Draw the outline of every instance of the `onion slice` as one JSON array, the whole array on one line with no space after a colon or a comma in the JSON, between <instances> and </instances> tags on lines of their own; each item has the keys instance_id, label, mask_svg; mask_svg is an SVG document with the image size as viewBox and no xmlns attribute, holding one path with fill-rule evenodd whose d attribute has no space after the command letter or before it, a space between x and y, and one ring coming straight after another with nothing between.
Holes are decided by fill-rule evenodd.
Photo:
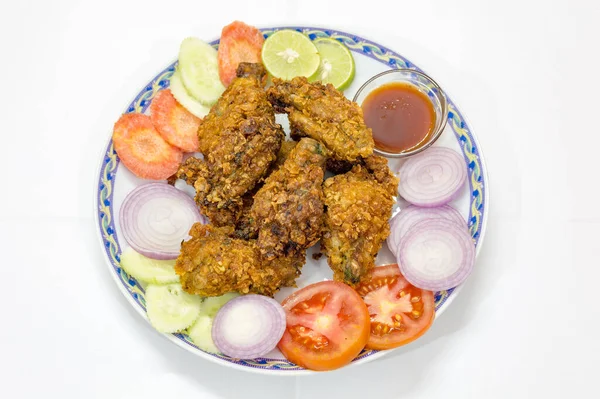
<instances>
[{"instance_id":1,"label":"onion slice","mask_svg":"<svg viewBox=\"0 0 600 399\"><path fill-rule=\"evenodd\" d=\"M424 207L434 207L446 204L452 200L465 183L467 176L467 168L463 158L454 150L443 147L433 147L409 159L399 168L399 194L407 201L413 204Z\"/></svg>"},{"instance_id":2,"label":"onion slice","mask_svg":"<svg viewBox=\"0 0 600 399\"><path fill-rule=\"evenodd\" d=\"M404 211L402 210L390 219L390 234L388 235L386 243L391 252L396 256L396 251L399 244L399 238L398 231L400 226L399 224L400 214Z\"/></svg>"},{"instance_id":3,"label":"onion slice","mask_svg":"<svg viewBox=\"0 0 600 399\"><path fill-rule=\"evenodd\" d=\"M397 259L402 273L411 284L419 288L434 291L446 290L457 286L465 281L473 269L475 261L475 245L466 228L448 220L433 219L421 221L413 225L401 241L397 251Z\"/></svg>"},{"instance_id":4,"label":"onion slice","mask_svg":"<svg viewBox=\"0 0 600 399\"><path fill-rule=\"evenodd\" d=\"M193 199L183 192L165 183L149 183L137 187L127 195L120 209L120 225L125 239L134 250L149 258L161 260L174 259L178 257L182 240L187 238L190 229L194 223L199 222L206 223Z\"/></svg>"},{"instance_id":5,"label":"onion slice","mask_svg":"<svg viewBox=\"0 0 600 399\"><path fill-rule=\"evenodd\" d=\"M456 209L449 205L445 205L433 208L427 208L410 205L402 210L394 216L390 222L390 234L388 238L388 247L393 254L397 256L397 249L402 239L411 228L417 223L424 220L442 219L452 221L456 223L462 227L466 227L466 221Z\"/></svg>"},{"instance_id":6,"label":"onion slice","mask_svg":"<svg viewBox=\"0 0 600 399\"><path fill-rule=\"evenodd\" d=\"M452 221L461 226L466 226L466 221L456 209L449 205L445 205L433 208L427 208L410 205L403 209L392 218L390 222L390 234L388 238L388 246L391 252L395 255L397 254L397 249L402 239L410 229L413 226L417 223L424 220L441 219Z\"/></svg>"},{"instance_id":7,"label":"onion slice","mask_svg":"<svg viewBox=\"0 0 600 399\"><path fill-rule=\"evenodd\" d=\"M212 337L215 344L222 353L233 358L242 359L252 359L263 356L275 348L283 335L286 327L286 316L283 307L274 299L259 295L251 294L238 297L230 301L221 308L215 317L212 329Z\"/></svg>"}]
</instances>

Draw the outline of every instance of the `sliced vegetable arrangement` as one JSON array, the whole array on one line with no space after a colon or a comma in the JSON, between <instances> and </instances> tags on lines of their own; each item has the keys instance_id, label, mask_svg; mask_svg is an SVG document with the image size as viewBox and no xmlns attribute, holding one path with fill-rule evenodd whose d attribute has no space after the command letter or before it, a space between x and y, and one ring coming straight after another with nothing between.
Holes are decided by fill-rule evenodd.
<instances>
[{"instance_id":1,"label":"sliced vegetable arrangement","mask_svg":"<svg viewBox=\"0 0 600 399\"><path fill-rule=\"evenodd\" d=\"M238 65L242 62L246 62L257 63L261 61L261 53L264 41L265 41L262 32L256 28L239 21L236 21L223 28L221 35L218 51L218 62L220 79L224 86L228 86L235 77Z\"/></svg>"},{"instance_id":2,"label":"sliced vegetable arrangement","mask_svg":"<svg viewBox=\"0 0 600 399\"><path fill-rule=\"evenodd\" d=\"M472 271L475 260L475 248L472 238L465 228L453 222L445 220L424 220L414 225L401 242L397 251L401 271L408 281L421 288L438 291L452 288L462 283Z\"/></svg>"},{"instance_id":3,"label":"sliced vegetable arrangement","mask_svg":"<svg viewBox=\"0 0 600 399\"><path fill-rule=\"evenodd\" d=\"M357 287L357 291L363 298L368 307L371 316L370 329L371 333L366 347L379 350L395 348L413 341L425 333L429 328L434 320L435 312L434 292L412 286L402 275L397 265L375 267L371 273L371 281Z\"/></svg>"},{"instance_id":4,"label":"sliced vegetable arrangement","mask_svg":"<svg viewBox=\"0 0 600 399\"><path fill-rule=\"evenodd\" d=\"M157 131L149 117L142 114L131 113L123 115L115 124L113 135L113 145L123 164L134 174L139 178L153 180L163 180L174 174L178 169L183 157L181 150L169 144Z\"/></svg>"},{"instance_id":5,"label":"sliced vegetable arrangement","mask_svg":"<svg viewBox=\"0 0 600 399\"><path fill-rule=\"evenodd\" d=\"M257 358L265 355L274 349L284 333L285 327L285 313L281 305L274 299L260 295L250 294L233 299L220 309L215 318L212 329L212 337L217 347L223 353L233 358L250 359Z\"/></svg>"},{"instance_id":6,"label":"sliced vegetable arrangement","mask_svg":"<svg viewBox=\"0 0 600 399\"><path fill-rule=\"evenodd\" d=\"M343 44L337 40L328 38L319 38L313 42L320 56L320 64L316 74L313 75L311 80L318 80L324 83L331 83L337 90L343 90L348 87L354 78L355 72L354 58L348 48Z\"/></svg>"},{"instance_id":7,"label":"sliced vegetable arrangement","mask_svg":"<svg viewBox=\"0 0 600 399\"><path fill-rule=\"evenodd\" d=\"M125 167L139 178L152 181L138 186L124 198L119 215L119 223L123 236L130 247L122 250L120 260L121 269L144 285L148 320L161 333L186 333L194 344L204 351L241 359L253 359L265 356L277 348L289 361L308 369L320 371L337 369L350 363L363 349L386 350L408 344L427 332L435 318L434 292L452 288L464 282L474 268L475 246L464 218L450 203L465 185L468 170L460 154L448 148L432 147L408 159L398 170L400 181L398 192L410 205L391 218L387 244L399 264L376 267L370 271L366 280L355 288L336 281L322 281L295 291L281 303L263 295L230 293L217 297L204 298L184 292L174 267L183 241L188 239L193 223L208 223L190 195L164 181L174 176L185 157L198 150L198 129L204 118L232 81L241 62L262 62L271 76L286 80L301 76L333 85L338 91L347 88L356 76L353 55L342 42L329 38L310 39L300 32L284 29L273 33L265 41L261 30L236 20L223 28L218 50L198 38L190 37L181 42L177 67L170 80L170 86L154 95L147 114L129 113L121 116L113 128L113 146Z\"/></svg>"},{"instance_id":8,"label":"sliced vegetable arrangement","mask_svg":"<svg viewBox=\"0 0 600 399\"><path fill-rule=\"evenodd\" d=\"M198 146L198 138L197 133L200 123L200 119L188 111L177 102L171 91L168 89L159 92L155 97L150 106L150 118L153 124L164 139L172 145L186 152L193 152L197 150Z\"/></svg>"},{"instance_id":9,"label":"sliced vegetable arrangement","mask_svg":"<svg viewBox=\"0 0 600 399\"><path fill-rule=\"evenodd\" d=\"M456 209L449 205L443 205L439 207L431 208L424 208L412 205L405 208L390 220L390 235L388 238L388 245L391 252L396 256L397 250L401 240L412 227L417 223L424 220L439 219L443 219L452 221L462 226L466 226L466 222Z\"/></svg>"},{"instance_id":10,"label":"sliced vegetable arrangement","mask_svg":"<svg viewBox=\"0 0 600 399\"><path fill-rule=\"evenodd\" d=\"M405 200L415 205L426 207L440 206L450 202L464 185L467 175L467 170L464 160L457 152L445 147L431 147L425 151L410 158L403 164L399 171L400 180L399 193Z\"/></svg>"},{"instance_id":11,"label":"sliced vegetable arrangement","mask_svg":"<svg viewBox=\"0 0 600 399\"><path fill-rule=\"evenodd\" d=\"M409 282L419 288L436 291L447 290L463 283L472 271L475 261L475 244L467 228L466 222L458 212L448 204L464 186L467 174L466 165L456 151L443 147L433 147L408 159L399 169L400 180L399 193L404 199L413 204L400 211L390 222L391 233L388 239L388 247L396 257L402 273Z\"/></svg>"},{"instance_id":12,"label":"sliced vegetable arrangement","mask_svg":"<svg viewBox=\"0 0 600 399\"><path fill-rule=\"evenodd\" d=\"M137 252L131 248L127 248L122 252L120 262L121 267L131 276L145 283L154 284L167 284L179 282L179 277L174 270L175 260L160 260L148 258Z\"/></svg>"},{"instance_id":13,"label":"sliced vegetable arrangement","mask_svg":"<svg viewBox=\"0 0 600 399\"><path fill-rule=\"evenodd\" d=\"M166 285L148 285L145 294L148 318L153 327L160 332L165 333L172 333L179 332L190 326L199 316L202 300L199 296L191 295L183 291L182 286L178 283Z\"/></svg>"},{"instance_id":14,"label":"sliced vegetable arrangement","mask_svg":"<svg viewBox=\"0 0 600 399\"><path fill-rule=\"evenodd\" d=\"M187 194L165 183L148 183L138 187L128 194L124 200L120 210L120 222L126 242L138 252L152 259L176 259L179 254L180 244L188 235L190 229L195 222L205 222L205 217L201 216L195 203Z\"/></svg>"},{"instance_id":15,"label":"sliced vegetable arrangement","mask_svg":"<svg viewBox=\"0 0 600 399\"><path fill-rule=\"evenodd\" d=\"M217 51L213 47L199 39L192 37L184 39L181 44L179 52L179 65L182 81L188 92L197 100L205 105L210 105L214 104L225 89L220 80L217 56Z\"/></svg>"},{"instance_id":16,"label":"sliced vegetable arrangement","mask_svg":"<svg viewBox=\"0 0 600 399\"><path fill-rule=\"evenodd\" d=\"M192 114L201 119L209 113L210 109L209 107L199 102L190 95L185 87L182 82L179 70L176 70L171 77L170 84L170 89L175 99L186 109Z\"/></svg>"},{"instance_id":17,"label":"sliced vegetable arrangement","mask_svg":"<svg viewBox=\"0 0 600 399\"><path fill-rule=\"evenodd\" d=\"M299 32L291 30L281 30L272 34L265 42L262 51L262 62L271 75L280 78L288 80L298 76L310 77L316 73L320 63L320 57L317 49L310 39L305 35Z\"/></svg>"},{"instance_id":18,"label":"sliced vegetable arrangement","mask_svg":"<svg viewBox=\"0 0 600 399\"><path fill-rule=\"evenodd\" d=\"M361 351L368 342L370 329L369 312L364 302L356 291L343 283L334 281L323 281L303 288L297 291L283 301L282 305L285 310L287 326L278 347L287 359L297 364L310 369L323 371L339 368L351 362Z\"/></svg>"},{"instance_id":19,"label":"sliced vegetable arrangement","mask_svg":"<svg viewBox=\"0 0 600 399\"><path fill-rule=\"evenodd\" d=\"M217 297L208 297L203 300L198 318L192 326L188 328L187 332L191 340L201 349L210 353L219 353L219 350L216 346L212 338L212 328L214 319L217 313L226 303L239 296L240 294L233 292Z\"/></svg>"}]
</instances>

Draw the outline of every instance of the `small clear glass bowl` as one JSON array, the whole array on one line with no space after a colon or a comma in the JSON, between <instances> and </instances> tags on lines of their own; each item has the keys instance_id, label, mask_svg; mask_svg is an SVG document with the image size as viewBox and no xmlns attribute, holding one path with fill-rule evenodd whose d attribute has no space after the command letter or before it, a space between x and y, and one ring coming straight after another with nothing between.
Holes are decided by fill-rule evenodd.
<instances>
[{"instance_id":1,"label":"small clear glass bowl","mask_svg":"<svg viewBox=\"0 0 600 399\"><path fill-rule=\"evenodd\" d=\"M394 69L375 75L361 86L355 95L353 101L361 106L366 97L375 89L390 83L406 83L411 84L427 96L433 105L435 116L435 120L432 132L428 135L427 140L417 147L399 152L388 152L378 148L373 149L378 154L386 157L395 158L404 158L421 152L431 146L441 135L446 125L448 114L448 106L445 94L441 88L434 80L424 73L410 69Z\"/></svg>"}]
</instances>

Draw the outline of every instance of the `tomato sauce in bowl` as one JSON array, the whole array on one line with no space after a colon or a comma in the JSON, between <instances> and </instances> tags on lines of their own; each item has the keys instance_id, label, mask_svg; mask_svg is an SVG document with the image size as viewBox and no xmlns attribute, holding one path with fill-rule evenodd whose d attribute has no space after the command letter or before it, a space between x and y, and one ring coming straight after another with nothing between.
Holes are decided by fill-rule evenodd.
<instances>
[{"instance_id":1,"label":"tomato sauce in bowl","mask_svg":"<svg viewBox=\"0 0 600 399\"><path fill-rule=\"evenodd\" d=\"M392 82L381 86L370 92L362 103L365 123L372 131L376 147L387 152L398 153L414 149L425 143L433 130L435 122L435 113L433 105L426 95L415 86L409 83L399 82Z\"/></svg>"},{"instance_id":2,"label":"tomato sauce in bowl","mask_svg":"<svg viewBox=\"0 0 600 399\"><path fill-rule=\"evenodd\" d=\"M390 158L404 158L418 153L430 147L440 136L443 132L448 118L448 104L444 93L440 86L428 76L422 72L411 69L393 69L374 76L364 83L355 94L353 101L360 105L363 113L365 123L372 131L375 146L374 151L378 154Z\"/></svg>"}]
</instances>

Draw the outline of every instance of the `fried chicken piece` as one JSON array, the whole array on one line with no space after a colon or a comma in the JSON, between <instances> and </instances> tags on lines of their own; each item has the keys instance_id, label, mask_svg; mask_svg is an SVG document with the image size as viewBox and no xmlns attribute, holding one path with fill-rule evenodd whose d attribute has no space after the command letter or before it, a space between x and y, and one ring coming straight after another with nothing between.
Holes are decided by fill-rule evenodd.
<instances>
[{"instance_id":1,"label":"fried chicken piece","mask_svg":"<svg viewBox=\"0 0 600 399\"><path fill-rule=\"evenodd\" d=\"M250 191L242 197L242 206L236 225L235 236L246 240L251 239L256 239L258 235L258 229L251 214L251 210L256 192L262 187L263 182L259 182L252 191ZM269 170L266 174L267 177L271 175L273 171L277 170L281 166L282 166L294 147L296 146L297 142L293 141L284 141L277 155L276 161L271 166Z\"/></svg>"},{"instance_id":2,"label":"fried chicken piece","mask_svg":"<svg viewBox=\"0 0 600 399\"><path fill-rule=\"evenodd\" d=\"M321 243L322 251L328 256L328 264L334 272L334 279L352 286L365 281L367 274L374 266L375 257L389 234L389 222L396 193L398 181L388 168L385 158L374 156L366 159L364 164L356 164L350 172L329 178L324 183L324 193L326 210L324 220L324 232Z\"/></svg>"},{"instance_id":3,"label":"fried chicken piece","mask_svg":"<svg viewBox=\"0 0 600 399\"><path fill-rule=\"evenodd\" d=\"M176 176L195 188L196 192L195 200L200 208L202 213L207 216L214 225L219 226L226 226L235 225L243 212L243 198L233 197L225 201L217 203L210 201L207 197L207 193L210 192L210 183L212 175L208 163L202 159L190 157L181 165Z\"/></svg>"},{"instance_id":4,"label":"fried chicken piece","mask_svg":"<svg viewBox=\"0 0 600 399\"><path fill-rule=\"evenodd\" d=\"M335 158L348 161L355 161L360 157L366 158L373 153L374 143L371 129L366 126L360 106L347 98L330 84L324 85L318 82L311 83L304 77L297 77L289 81L273 78L273 86L267 92L268 98L278 112L284 112L288 114L292 138L296 138L308 136L325 144L328 149L332 151Z\"/></svg>"},{"instance_id":5,"label":"fried chicken piece","mask_svg":"<svg viewBox=\"0 0 600 399\"><path fill-rule=\"evenodd\" d=\"M274 170L284 164L286 160L289 156L293 149L296 147L297 143L296 141L287 140L282 143L282 144L277 156L275 163L273 165Z\"/></svg>"},{"instance_id":6,"label":"fried chicken piece","mask_svg":"<svg viewBox=\"0 0 600 399\"><path fill-rule=\"evenodd\" d=\"M384 157L376 155L371 156L362 160L362 162L378 183L381 184L386 192L393 197L398 195L398 187L399 181L389 168L387 159Z\"/></svg>"},{"instance_id":7,"label":"fried chicken piece","mask_svg":"<svg viewBox=\"0 0 600 399\"><path fill-rule=\"evenodd\" d=\"M263 178L275 160L284 138L283 128L275 122L274 109L268 101L263 86L263 81L267 71L260 64L240 63L237 72L238 76L225 91L199 126L199 149L205 159L188 159L181 167L178 175L196 188L196 201L205 215L217 226L235 225L242 213L243 203L242 196L253 189L257 183Z\"/></svg>"},{"instance_id":8,"label":"fried chicken piece","mask_svg":"<svg viewBox=\"0 0 600 399\"><path fill-rule=\"evenodd\" d=\"M175 269L180 278L183 289L188 293L203 296L219 296L232 291L243 294L254 293L263 295L272 296L283 286L295 286L295 282L305 261L304 257L298 256L279 258L269 261L262 259L254 240L246 241L232 237L233 233L233 227L217 227L195 223L190 230L191 239L182 243L181 252L175 264Z\"/></svg>"},{"instance_id":9,"label":"fried chicken piece","mask_svg":"<svg viewBox=\"0 0 600 399\"><path fill-rule=\"evenodd\" d=\"M363 162L361 157L358 162L353 162L341 160L333 158L329 158L326 163L326 169L334 174L341 174L349 172L356 163Z\"/></svg>"},{"instance_id":10,"label":"fried chicken piece","mask_svg":"<svg viewBox=\"0 0 600 399\"><path fill-rule=\"evenodd\" d=\"M332 172L334 174L341 174L349 172L356 164L364 166L371 172L380 183L385 185L387 190L388 190L396 195L395 190L397 190L397 186L398 182L396 177L390 172L386 158L377 155L373 155L366 158L360 158L357 162L353 163L348 161L343 161L332 158L328 158L326 165L328 171Z\"/></svg>"},{"instance_id":11,"label":"fried chicken piece","mask_svg":"<svg viewBox=\"0 0 600 399\"><path fill-rule=\"evenodd\" d=\"M176 173L176 177L184 181L189 185L194 186L195 183L200 177L208 174L208 170L206 168L206 164L202 159L194 157L188 157L182 164Z\"/></svg>"},{"instance_id":12,"label":"fried chicken piece","mask_svg":"<svg viewBox=\"0 0 600 399\"><path fill-rule=\"evenodd\" d=\"M318 141L308 138L303 138L292 150L282 166L271 174L266 180L264 185L255 195L251 214L259 230L257 244L263 257L268 259L302 253L319 240L322 227L323 209L323 201L322 184L324 176L324 166L329 151Z\"/></svg>"},{"instance_id":13,"label":"fried chicken piece","mask_svg":"<svg viewBox=\"0 0 600 399\"><path fill-rule=\"evenodd\" d=\"M240 214L237 222L235 228L235 237L240 238L245 240L256 239L258 234L258 230L251 213L252 206L254 201L254 197L257 191L258 185L256 188L242 197L242 206Z\"/></svg>"}]
</instances>

